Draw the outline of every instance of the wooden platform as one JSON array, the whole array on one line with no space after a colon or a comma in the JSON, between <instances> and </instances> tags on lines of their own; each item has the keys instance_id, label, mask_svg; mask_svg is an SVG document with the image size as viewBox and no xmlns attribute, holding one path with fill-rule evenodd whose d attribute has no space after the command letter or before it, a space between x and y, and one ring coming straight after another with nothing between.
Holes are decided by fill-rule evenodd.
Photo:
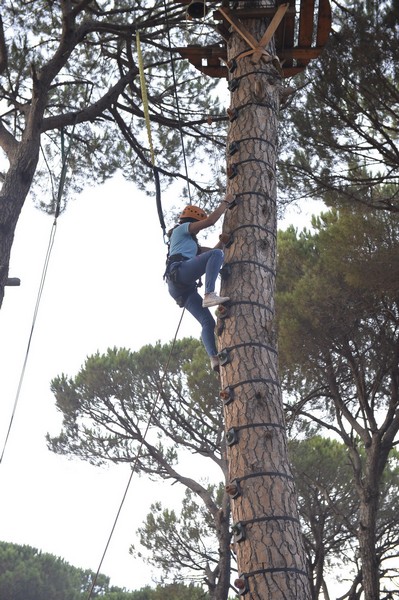
<instances>
[{"instance_id":1,"label":"wooden platform","mask_svg":"<svg viewBox=\"0 0 399 600\"><path fill-rule=\"evenodd\" d=\"M288 0L289 6L274 36L276 48L276 53L281 63L283 75L285 78L294 76L304 70L307 64L321 53L328 39L331 28L331 10L329 0ZM177 48L182 57L187 59L201 72L212 77L228 77L226 42L230 33L230 24L216 7L214 2L210 2L209 8L216 8L212 15L221 34L221 43L210 46L192 46ZM231 13L245 25L245 20L251 18L267 18L271 19L277 10L277 8L260 8L231 9ZM188 6L191 0L174 0L175 3ZM223 1L219 5L234 4Z\"/></svg>"}]
</instances>

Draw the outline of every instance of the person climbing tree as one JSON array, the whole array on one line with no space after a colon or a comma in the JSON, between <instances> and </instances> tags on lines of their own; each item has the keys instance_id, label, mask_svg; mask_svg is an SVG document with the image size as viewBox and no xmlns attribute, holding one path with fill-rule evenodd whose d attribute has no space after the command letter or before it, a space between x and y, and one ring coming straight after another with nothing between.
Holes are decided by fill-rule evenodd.
<instances>
[{"instance_id":1,"label":"person climbing tree","mask_svg":"<svg viewBox=\"0 0 399 600\"><path fill-rule=\"evenodd\" d=\"M215 322L209 308L226 302L231 298L219 296L215 291L216 280L224 259L223 247L225 240L221 234L218 244L212 249L200 246L196 236L200 231L214 225L229 207L230 203L227 196L209 216L199 207L191 205L186 206L179 217L179 221L168 233L170 239L165 276L169 292L179 306L187 309L202 326L201 339L210 358L212 370L219 371L219 365L214 332ZM199 295L197 282L205 273L205 290L204 299Z\"/></svg>"}]
</instances>

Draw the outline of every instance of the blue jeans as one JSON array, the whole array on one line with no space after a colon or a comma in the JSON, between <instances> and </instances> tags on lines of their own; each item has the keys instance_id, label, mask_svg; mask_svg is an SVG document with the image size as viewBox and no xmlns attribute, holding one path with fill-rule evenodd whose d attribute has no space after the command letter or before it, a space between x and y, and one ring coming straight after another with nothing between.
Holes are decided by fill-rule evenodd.
<instances>
[{"instance_id":1,"label":"blue jeans","mask_svg":"<svg viewBox=\"0 0 399 600\"><path fill-rule=\"evenodd\" d=\"M224 259L223 251L219 249L214 249L177 264L177 284L191 289L184 302L184 306L200 324L202 328L201 337L205 349L209 356L215 356L217 352L214 333L215 321L209 309L202 307L202 298L195 287L195 283L201 276L205 274L205 293L213 292L215 289L215 283ZM168 287L170 295L175 299L182 295L182 288L177 287L173 282L168 281Z\"/></svg>"}]
</instances>

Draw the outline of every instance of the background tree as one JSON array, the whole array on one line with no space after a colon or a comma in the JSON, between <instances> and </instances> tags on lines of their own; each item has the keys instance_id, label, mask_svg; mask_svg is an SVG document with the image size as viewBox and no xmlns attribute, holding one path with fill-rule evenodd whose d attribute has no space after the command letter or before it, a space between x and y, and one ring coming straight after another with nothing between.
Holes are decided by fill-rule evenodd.
<instances>
[{"instance_id":1,"label":"background tree","mask_svg":"<svg viewBox=\"0 0 399 600\"><path fill-rule=\"evenodd\" d=\"M218 546L215 542L216 537L214 520L204 504L199 502L191 490L187 488L179 512L162 507L159 501L153 504L144 524L139 530L140 549L137 554L162 573L162 580L183 580L197 573L199 578L205 578L209 585L215 578L214 572L217 572L220 558ZM218 500L218 505L223 506L224 485L217 486L209 486L210 491ZM131 552L136 553L133 546Z\"/></svg>"},{"instance_id":2,"label":"background tree","mask_svg":"<svg viewBox=\"0 0 399 600\"><path fill-rule=\"evenodd\" d=\"M398 124L399 92L398 79L399 59L397 50L399 31L399 8L395 0L347 0L343 2L332 0L333 12L333 30L327 47L318 60L311 63L304 74L294 80L299 90L290 100L289 110L284 111L285 142L281 156L281 194L288 198L321 198L329 205L334 206L356 202L373 208L399 212L398 170L399 166Z\"/></svg>"},{"instance_id":3,"label":"background tree","mask_svg":"<svg viewBox=\"0 0 399 600\"><path fill-rule=\"evenodd\" d=\"M192 584L186 586L181 583L176 583L152 588L148 586L137 591L127 591L115 586L111 586L109 577L100 574L92 591L92 582L96 573L71 566L62 559L51 554L44 553L30 546L0 542L0 597L9 600L42 600L46 598L58 600L85 600L90 589L92 598L100 597L104 600L208 600L208 596L204 593L203 589Z\"/></svg>"},{"instance_id":4,"label":"background tree","mask_svg":"<svg viewBox=\"0 0 399 600\"><path fill-rule=\"evenodd\" d=\"M312 594L313 599L329 599L327 576L338 579L337 575L347 568L346 555L353 556L352 547L356 539L355 516L358 506L357 496L353 487L353 478L345 446L337 441L317 435L302 440L294 439L289 441L289 448L299 500L298 504L308 561L311 570Z\"/></svg>"},{"instance_id":5,"label":"background tree","mask_svg":"<svg viewBox=\"0 0 399 600\"><path fill-rule=\"evenodd\" d=\"M151 443L147 443L139 468L153 477L172 478L187 486L181 507L170 509L156 501L139 531L139 545L131 550L155 567L160 581L207 581L210 597L228 599L228 589L217 586L218 578L229 579L230 567L225 559L230 553L231 521L220 523L220 515L215 517L214 505L226 514L229 498L225 491L225 466L216 462L215 479L221 481L220 486L188 479L173 462L176 456L182 460L187 450L191 455L190 466L200 447L205 461L215 462L209 453L216 436L221 434L211 419L217 415L219 401L217 379L208 372L207 361L200 341L182 339L174 349L167 385L162 385L165 404L157 407L154 426L150 430ZM64 429L60 436L49 441L52 450L84 458L95 464L105 461L130 462L137 455L140 438L132 436L133 427L144 432L147 424L148 411L155 401L165 369L170 346L145 347L135 354L111 349L107 355L90 357L76 378L70 379L63 376L52 382L58 405L64 416ZM346 446L335 440L312 436L308 439L289 442L299 502L299 511L308 559L312 575L312 598L327 597L328 589L326 579L345 572L357 594L362 576L357 550L359 497L353 479L353 472ZM385 468L381 481L381 497L376 524L376 554L383 580L396 576L392 561L397 554L399 526L396 508L398 482L398 464L394 454ZM157 442L156 430L161 435L162 452L151 444ZM200 426L209 449L200 445ZM175 412L182 402L188 411ZM165 467L165 456L174 464ZM208 389L208 401L200 392ZM194 429L197 433L196 443L191 439ZM211 470L204 465L198 469L202 472ZM123 434L118 434L118 423L123 429ZM363 461L366 454L359 448ZM295 429L302 424L297 419Z\"/></svg>"},{"instance_id":6,"label":"background tree","mask_svg":"<svg viewBox=\"0 0 399 600\"><path fill-rule=\"evenodd\" d=\"M63 429L58 437L48 438L49 446L55 452L77 456L94 464L101 464L108 461L131 464L137 471L153 477L180 483L190 491L184 503L180 519L184 527L196 528L199 520L195 510L200 505L200 514L206 514L206 521L202 522L200 536L184 531L180 540L182 546L176 549L170 541L170 554L175 563L169 570L188 567L194 579L206 581L211 599L226 600L230 586L230 556L229 495L206 482L194 479L192 466L195 454L208 462L207 473L216 468L217 475L226 481L225 438L219 403L217 379L209 370L202 346L198 340L186 339L173 344L145 346L138 353L122 349L110 349L106 354L90 356L74 380L63 375L51 382L57 406L63 415ZM163 513L157 508L153 520L161 518L172 524L167 533L164 527L159 532L159 541L154 537L154 547L163 569L167 563L159 553L162 536L170 534L177 517L171 513ZM203 535L209 537L212 530L213 544L206 545ZM179 527L173 534L173 542L180 533ZM184 466L184 459L189 456L191 461ZM148 425L148 435L144 435Z\"/></svg>"},{"instance_id":7,"label":"background tree","mask_svg":"<svg viewBox=\"0 0 399 600\"><path fill-rule=\"evenodd\" d=\"M102 596L103 600L209 600L209 597L202 588L191 584L187 586L181 583L174 583L163 586L159 585L155 589L147 586L137 591L128 592L126 591L111 591L106 593Z\"/></svg>"},{"instance_id":8,"label":"background tree","mask_svg":"<svg viewBox=\"0 0 399 600\"><path fill-rule=\"evenodd\" d=\"M308 559L312 574L312 595L314 599L322 598L326 600L331 597L329 581L348 581L348 591L343 598L359 593L359 582L362 578L362 568L359 558L357 537L359 500L353 481L353 473L347 447L342 442L319 435L313 435L309 438L289 440L289 447L299 499L299 512L301 519ZM396 574L395 562L399 548L397 543L399 522L394 499L399 491L398 452L393 450L385 468L381 482L381 490L376 529L376 546L375 551L381 564L381 579L389 583L392 578L391 586L394 590Z\"/></svg>"},{"instance_id":9,"label":"background tree","mask_svg":"<svg viewBox=\"0 0 399 600\"><path fill-rule=\"evenodd\" d=\"M0 306L3 298L13 237L21 209L34 183L45 190L39 203L43 208L57 215L71 193L79 191L86 182L101 182L118 170L142 188L153 178L152 158L145 132L135 35L139 32L148 84L148 97L154 148L157 155L157 173L165 182L185 178L180 172L182 153L181 136L185 137L185 158L190 171L190 182L209 197L220 186L211 173L218 147L224 147L219 138L220 107L216 95L211 95L215 82L187 69L187 62L181 63L179 54L173 50L183 35L186 43L190 41L191 25L187 22L185 6L162 0L137 0L133 3L121 0L116 9L107 1L53 2L42 0L29 5L29 11L10 0L3 0L0 21L0 147L2 151L0 205ZM205 43L214 38L213 29L204 28L201 39ZM206 181L201 171L208 154L212 155ZM196 175L201 177L203 184L195 184ZM211 114L213 126L207 122Z\"/></svg>"},{"instance_id":10,"label":"background tree","mask_svg":"<svg viewBox=\"0 0 399 600\"><path fill-rule=\"evenodd\" d=\"M349 598L356 598L362 588L366 600L378 598L387 560L396 550L388 543L380 553L377 547L377 521L381 498L381 486L390 453L397 442L399 427L399 341L398 272L399 221L396 216L383 213L361 212L353 208L328 213L313 220L314 233L304 231L299 234L292 227L280 235L279 264L280 273L278 294L280 355L284 389L287 393L287 410L290 415L300 415L308 424L322 428L330 435L339 436L348 449L359 506L357 516L359 555L362 567L361 576Z\"/></svg>"},{"instance_id":11,"label":"background tree","mask_svg":"<svg viewBox=\"0 0 399 600\"><path fill-rule=\"evenodd\" d=\"M70 565L62 559L51 554L43 553L35 548L29 546L0 542L0 597L9 600L41 600L45 598L51 598L55 600L81 600L83 596L86 596L94 576L93 572L77 568ZM103 594L109 590L109 578L100 574L93 590L93 597Z\"/></svg>"},{"instance_id":12,"label":"background tree","mask_svg":"<svg viewBox=\"0 0 399 600\"><path fill-rule=\"evenodd\" d=\"M156 589L144 588L143 592L133 592L130 600L209 600L209 596L204 591L201 587L198 587L193 584L186 586L181 583L174 583L164 586L157 586ZM113 600L110 596L109 600Z\"/></svg>"}]
</instances>

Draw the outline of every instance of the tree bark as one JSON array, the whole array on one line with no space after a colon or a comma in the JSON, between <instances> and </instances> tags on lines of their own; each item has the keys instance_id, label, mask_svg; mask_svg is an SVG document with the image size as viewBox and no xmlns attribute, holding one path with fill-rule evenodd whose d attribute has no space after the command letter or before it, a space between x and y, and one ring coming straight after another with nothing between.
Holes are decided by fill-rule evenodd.
<instances>
[{"instance_id":1,"label":"tree bark","mask_svg":"<svg viewBox=\"0 0 399 600\"><path fill-rule=\"evenodd\" d=\"M370 447L366 449L366 462L363 476L356 483L360 500L359 511L359 528L358 532L359 550L362 568L364 596L366 600L374 600L380 597L380 580L379 567L376 552L376 536L377 518L379 499L379 486L380 480L377 467L380 445L378 436L374 436Z\"/></svg>"},{"instance_id":2,"label":"tree bark","mask_svg":"<svg viewBox=\"0 0 399 600\"><path fill-rule=\"evenodd\" d=\"M17 223L26 197L29 191L34 175L38 159L40 143L40 134L25 142L21 142L15 153L11 161L10 167L5 176L2 188L0 192L0 258L0 307L1 307L4 295L4 288L8 275L11 250Z\"/></svg>"},{"instance_id":3,"label":"tree bark","mask_svg":"<svg viewBox=\"0 0 399 600\"><path fill-rule=\"evenodd\" d=\"M311 598L309 578L296 504L296 495L288 458L284 417L278 374L276 332L274 305L276 254L276 160L277 154L280 75L272 63L261 60L255 64L250 56L241 59L239 54L248 50L248 44L234 30L228 42L228 61L236 60L237 66L230 76L231 103L229 113L231 121L228 134L228 192L236 197L238 205L226 214L224 231L232 235L233 242L226 250L221 294L231 296L230 306L218 321L217 328L221 366L221 384L226 396L224 408L228 447L229 472L233 497L238 490L238 495L232 500L233 528L240 577L236 584L244 596L247 591L251 600L307 600ZM268 25L264 20L241 20L249 32L259 41Z\"/></svg>"}]
</instances>

